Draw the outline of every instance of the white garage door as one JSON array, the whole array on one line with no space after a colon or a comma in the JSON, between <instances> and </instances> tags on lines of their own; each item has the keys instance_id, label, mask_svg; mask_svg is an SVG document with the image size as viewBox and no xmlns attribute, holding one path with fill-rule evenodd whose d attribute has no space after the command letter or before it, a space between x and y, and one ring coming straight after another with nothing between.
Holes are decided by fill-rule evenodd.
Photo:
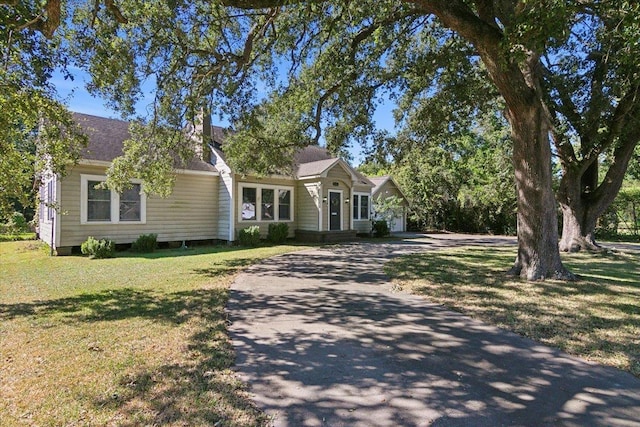
<instances>
[{"instance_id":1,"label":"white garage door","mask_svg":"<svg viewBox=\"0 0 640 427\"><path fill-rule=\"evenodd\" d=\"M400 217L396 217L392 227L391 232L401 232L405 231L404 220L404 216L398 216Z\"/></svg>"}]
</instances>

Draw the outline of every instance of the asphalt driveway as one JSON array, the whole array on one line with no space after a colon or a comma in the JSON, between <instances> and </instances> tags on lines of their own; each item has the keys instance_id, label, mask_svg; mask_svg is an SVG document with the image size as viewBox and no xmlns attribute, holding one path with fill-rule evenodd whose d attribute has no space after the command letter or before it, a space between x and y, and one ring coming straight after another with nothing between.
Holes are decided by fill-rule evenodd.
<instances>
[{"instance_id":1,"label":"asphalt driveway","mask_svg":"<svg viewBox=\"0 0 640 427\"><path fill-rule=\"evenodd\" d=\"M419 297L395 292L381 268L385 261L400 254L466 244L497 245L514 244L514 239L465 236L433 236L425 238L383 244L361 243L334 246L271 258L240 275L232 287L229 305L230 333L237 352L237 369L242 379L248 382L255 402L272 417L274 426L546 426L640 426L640 380L627 373L587 362L432 304Z\"/></svg>"}]
</instances>

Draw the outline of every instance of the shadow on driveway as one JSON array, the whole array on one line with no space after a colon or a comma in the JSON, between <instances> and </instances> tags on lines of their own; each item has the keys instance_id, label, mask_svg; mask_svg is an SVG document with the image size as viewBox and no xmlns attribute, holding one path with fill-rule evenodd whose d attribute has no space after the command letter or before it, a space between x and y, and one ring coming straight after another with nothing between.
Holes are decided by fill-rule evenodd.
<instances>
[{"instance_id":1,"label":"shadow on driveway","mask_svg":"<svg viewBox=\"0 0 640 427\"><path fill-rule=\"evenodd\" d=\"M555 350L447 310L411 295L392 292L388 279L382 272L382 264L394 255L439 247L440 243L426 239L398 243L342 245L272 258L240 275L232 288L229 306L232 339L237 351L237 368L243 379L248 381L257 404L274 417L275 426L426 426L569 425L640 426L640 381L629 374L576 359Z\"/></svg>"}]
</instances>

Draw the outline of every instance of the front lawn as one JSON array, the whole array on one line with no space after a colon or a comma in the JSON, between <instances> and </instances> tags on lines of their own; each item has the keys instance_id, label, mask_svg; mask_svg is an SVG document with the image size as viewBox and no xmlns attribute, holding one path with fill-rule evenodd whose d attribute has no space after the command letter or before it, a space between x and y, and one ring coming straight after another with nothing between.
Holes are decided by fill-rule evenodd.
<instances>
[{"instance_id":1,"label":"front lawn","mask_svg":"<svg viewBox=\"0 0 640 427\"><path fill-rule=\"evenodd\" d=\"M49 257L46 249L32 242L0 242L0 404L0 425L181 425L253 426L266 424L264 416L254 407L232 369L234 354L227 333L224 307L228 297L228 286L238 270L261 259L303 248L299 246L280 246L249 249L222 247L205 247L186 250L164 250L146 255L120 252L115 259L93 260L83 257Z\"/></svg>"},{"instance_id":2,"label":"front lawn","mask_svg":"<svg viewBox=\"0 0 640 427\"><path fill-rule=\"evenodd\" d=\"M558 281L528 282L506 276L505 272L515 259L515 248L488 248L468 247L406 256L392 261L386 265L385 272L394 278L395 287L424 296L430 300L470 316L512 331L586 359L628 371L640 378L640 253L581 254L563 255L563 260L570 270L580 275L580 281L567 283Z\"/></svg>"}]
</instances>

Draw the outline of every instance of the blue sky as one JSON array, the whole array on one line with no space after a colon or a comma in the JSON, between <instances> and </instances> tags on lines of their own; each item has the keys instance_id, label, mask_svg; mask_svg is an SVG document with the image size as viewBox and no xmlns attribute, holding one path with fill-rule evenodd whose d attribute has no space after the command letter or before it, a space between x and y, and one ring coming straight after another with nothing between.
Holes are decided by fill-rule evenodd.
<instances>
[{"instance_id":1,"label":"blue sky","mask_svg":"<svg viewBox=\"0 0 640 427\"><path fill-rule=\"evenodd\" d=\"M69 70L74 77L74 80L65 80L60 72L53 75L52 82L71 111L104 117L116 118L120 118L119 113L107 107L106 102L104 99L94 97L89 94L85 87L89 79L88 75L83 71L77 68L72 68ZM394 124L392 112L393 106L387 101L378 107L374 116L378 128L387 130L393 132L394 128ZM138 102L137 108L141 115L145 115L144 110L151 104L153 99L151 93L147 93L147 96ZM353 159L352 163L357 166L363 161L363 156L360 146L350 148ZM217 121L213 124L221 126L228 126L230 123L224 121ZM213 120L218 120L215 116Z\"/></svg>"}]
</instances>

